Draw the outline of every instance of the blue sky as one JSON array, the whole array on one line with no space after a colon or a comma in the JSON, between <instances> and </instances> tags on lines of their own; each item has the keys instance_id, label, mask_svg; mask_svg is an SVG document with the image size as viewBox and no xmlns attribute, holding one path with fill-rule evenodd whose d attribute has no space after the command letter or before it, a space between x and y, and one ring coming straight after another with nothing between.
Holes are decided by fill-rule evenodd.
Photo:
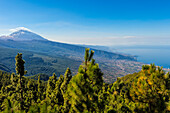
<instances>
[{"instance_id":1,"label":"blue sky","mask_svg":"<svg viewBox=\"0 0 170 113\"><path fill-rule=\"evenodd\" d=\"M170 45L170 0L0 0L0 35L6 35L12 32L10 29L14 29L20 27L24 27L49 39L62 42L81 44L106 45Z\"/></svg>"}]
</instances>

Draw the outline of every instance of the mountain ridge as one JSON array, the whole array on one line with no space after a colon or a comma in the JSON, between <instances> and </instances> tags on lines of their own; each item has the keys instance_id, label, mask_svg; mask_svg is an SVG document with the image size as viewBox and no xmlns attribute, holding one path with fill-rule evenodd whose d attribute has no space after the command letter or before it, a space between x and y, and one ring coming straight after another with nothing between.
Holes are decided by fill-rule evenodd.
<instances>
[{"instance_id":1,"label":"mountain ridge","mask_svg":"<svg viewBox=\"0 0 170 113\"><path fill-rule=\"evenodd\" d=\"M14 32L9 35L5 36L0 36L0 39L7 40L9 39L17 41L32 40L48 40L39 35L30 31L26 30L19 30Z\"/></svg>"},{"instance_id":2,"label":"mountain ridge","mask_svg":"<svg viewBox=\"0 0 170 113\"><path fill-rule=\"evenodd\" d=\"M14 57L17 53L22 53L23 50L25 54L29 53L26 57L27 66L30 66L29 70L31 70L31 72L27 74L29 75L33 75L44 72L45 69L48 72L44 74L52 75L50 74L53 73L64 74L66 66L62 70L61 67L63 67L58 65L64 65L70 67L74 66L73 73L74 71L75 73L78 68L77 66L83 61L85 49L86 47L70 44L58 42L51 41L46 39L44 40L37 40L31 38L31 40L16 40L8 39L6 40L0 39L0 47L3 47L1 52L3 52L2 57L0 57L0 63L4 64L4 58L7 63L8 61L8 68L11 64L10 61L13 61L14 64L14 58L10 58L8 57L11 50L12 51ZM142 63L137 62L137 60L135 56L116 53L90 48L91 50L95 51L94 58L96 62L100 64L100 66L103 71L105 79L105 81L112 81L116 79L115 77L119 76L123 76L127 74L133 73L139 70L140 70L141 64ZM14 65L13 67L9 69L14 71ZM14 34L10 34L12 35L17 34L16 31ZM133 66L130 70L129 66ZM23 36L24 35L20 33L19 35ZM33 55L31 53L32 51ZM6 56L4 55L7 54ZM44 62L44 67L43 65ZM40 71L35 71L38 70Z\"/></svg>"}]
</instances>

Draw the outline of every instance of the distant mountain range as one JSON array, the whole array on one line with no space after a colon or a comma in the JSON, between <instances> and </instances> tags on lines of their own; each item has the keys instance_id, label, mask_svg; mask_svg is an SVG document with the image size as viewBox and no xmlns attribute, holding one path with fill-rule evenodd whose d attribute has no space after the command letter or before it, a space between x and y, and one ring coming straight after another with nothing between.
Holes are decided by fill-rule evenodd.
<instances>
[{"instance_id":1,"label":"distant mountain range","mask_svg":"<svg viewBox=\"0 0 170 113\"><path fill-rule=\"evenodd\" d=\"M18 52L22 52L24 56L23 58L25 59L26 63L26 69L28 70L28 74L26 75L34 75L40 73L42 73L50 75L54 72L58 75L63 74L67 67L71 68L74 75L76 73L79 65L80 65L84 58L85 47L84 47L80 45L75 45L50 41L46 39L41 36L29 31L25 30L20 30L13 33L8 36L1 36L0 39L0 64L3 64L3 66L0 65L0 69L4 69L9 70L12 72L15 71L15 62L14 58L17 53ZM137 60L135 56L128 55L110 52L99 49L101 50L99 50L89 46L86 47L89 47L95 51L94 58L95 58L97 63L99 63L100 67L104 73L104 80L107 82L112 82L118 76L123 76L127 74L136 72L136 71L140 70L141 63L137 62Z\"/></svg>"}]
</instances>

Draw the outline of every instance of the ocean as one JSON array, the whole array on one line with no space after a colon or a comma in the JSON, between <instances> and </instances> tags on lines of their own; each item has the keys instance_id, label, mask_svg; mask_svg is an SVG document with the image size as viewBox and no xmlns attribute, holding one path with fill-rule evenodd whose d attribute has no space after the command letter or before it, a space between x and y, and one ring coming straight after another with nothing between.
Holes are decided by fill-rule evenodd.
<instances>
[{"instance_id":1,"label":"ocean","mask_svg":"<svg viewBox=\"0 0 170 113\"><path fill-rule=\"evenodd\" d=\"M155 65L159 66L163 66L165 68L170 68L170 46L166 46L165 45L161 46L121 46L111 47L117 50L115 51L117 52L127 54L133 55L137 56L137 60L140 62L144 62L142 63L148 64L155 63Z\"/></svg>"}]
</instances>

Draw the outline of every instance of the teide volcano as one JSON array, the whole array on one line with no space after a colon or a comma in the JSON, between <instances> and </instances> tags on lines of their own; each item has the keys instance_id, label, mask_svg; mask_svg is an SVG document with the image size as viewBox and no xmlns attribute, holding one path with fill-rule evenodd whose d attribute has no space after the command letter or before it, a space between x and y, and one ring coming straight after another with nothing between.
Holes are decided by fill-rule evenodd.
<instances>
[{"instance_id":1,"label":"teide volcano","mask_svg":"<svg viewBox=\"0 0 170 113\"><path fill-rule=\"evenodd\" d=\"M34 33L30 31L26 30L19 30L17 31L12 33L8 36L1 36L0 39L6 40L10 39L11 40L19 41L23 41L38 40L47 40L41 36Z\"/></svg>"},{"instance_id":2,"label":"teide volcano","mask_svg":"<svg viewBox=\"0 0 170 113\"><path fill-rule=\"evenodd\" d=\"M85 47L78 45L69 44L51 41L48 40L39 35L36 34L30 31L24 30L20 30L13 33L8 36L1 36L0 41L0 52L4 53L0 55L0 64L5 64L6 67L13 72L15 71L15 60L14 56L19 52L19 53L23 53L23 58L26 62L26 68L28 71L27 75L34 75L39 73L43 73L48 75L52 75L52 73L56 73L59 77L60 74L64 74L65 70L69 67L74 75L77 71L79 67L78 67L82 62L84 57ZM141 64L142 63L137 62L136 58L135 56L116 53L90 48L91 49L95 51L94 56L94 58L99 65L102 70L104 74L104 78L105 82L114 82L115 79L119 76L123 76L127 74L136 72L140 70Z\"/></svg>"}]
</instances>

